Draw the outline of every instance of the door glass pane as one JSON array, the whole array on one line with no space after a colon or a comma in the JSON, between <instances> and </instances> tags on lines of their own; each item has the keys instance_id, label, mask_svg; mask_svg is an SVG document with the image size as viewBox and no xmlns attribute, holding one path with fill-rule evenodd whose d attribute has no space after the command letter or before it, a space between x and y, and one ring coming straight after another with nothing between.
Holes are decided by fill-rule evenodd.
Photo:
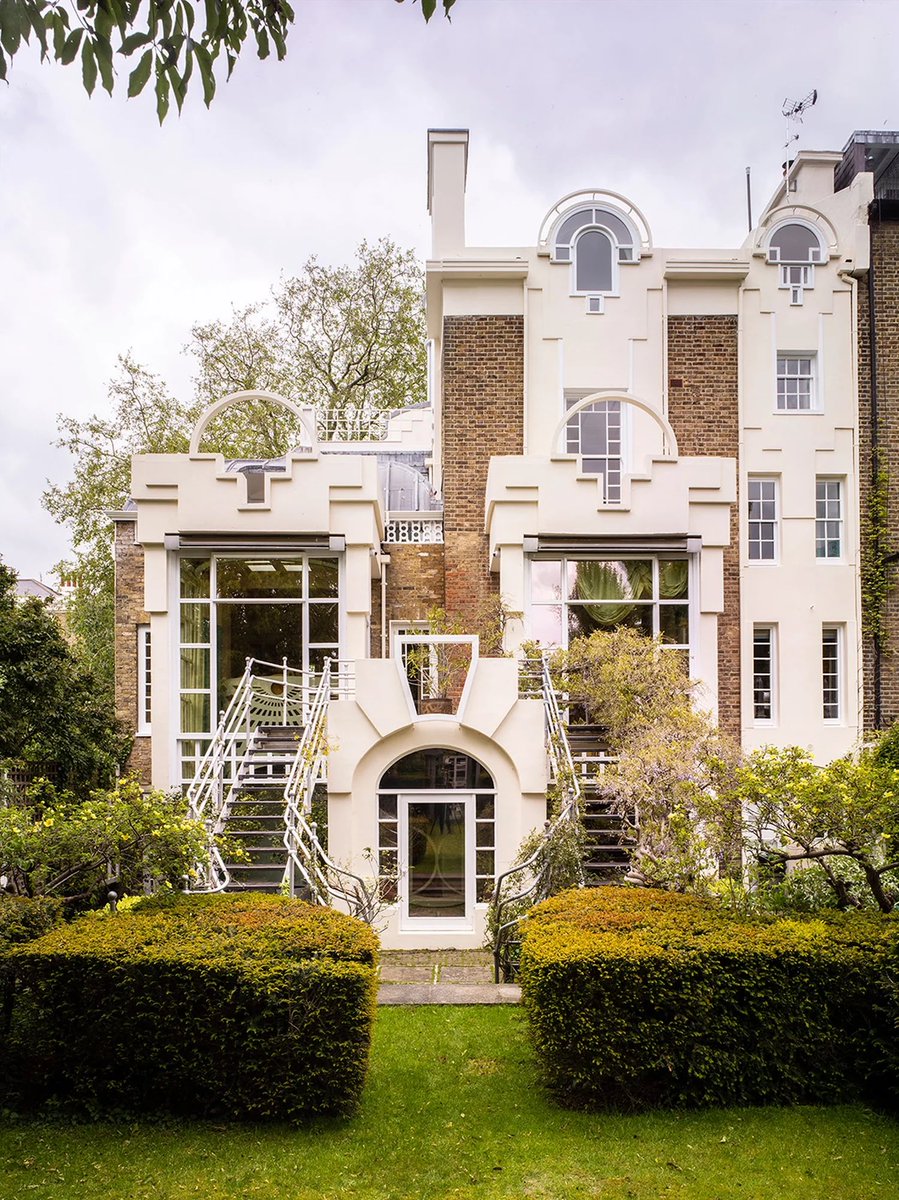
<instances>
[{"instance_id":1,"label":"door glass pane","mask_svg":"<svg viewBox=\"0 0 899 1200\"><path fill-rule=\"evenodd\" d=\"M219 603L217 607L217 624L218 708L225 708L244 672L247 656L277 665L286 657L289 667L302 664L302 605L286 604Z\"/></svg>"},{"instance_id":2,"label":"door glass pane","mask_svg":"<svg viewBox=\"0 0 899 1200\"><path fill-rule=\"evenodd\" d=\"M449 802L420 803L411 801L408 806L408 871L409 917L466 917L465 857L465 804Z\"/></svg>"}]
</instances>

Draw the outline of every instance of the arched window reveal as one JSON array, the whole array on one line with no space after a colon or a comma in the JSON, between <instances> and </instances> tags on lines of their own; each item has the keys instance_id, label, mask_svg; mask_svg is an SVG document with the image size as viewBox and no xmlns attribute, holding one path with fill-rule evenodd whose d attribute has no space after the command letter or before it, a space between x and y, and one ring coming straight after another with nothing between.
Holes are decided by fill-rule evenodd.
<instances>
[{"instance_id":1,"label":"arched window reveal","mask_svg":"<svg viewBox=\"0 0 899 1200\"><path fill-rule=\"evenodd\" d=\"M825 262L827 258L826 248L817 230L811 225L796 221L790 221L777 226L768 240L767 258L769 263L778 265L780 276L779 288L791 290L791 305L802 305L804 291L814 287L814 265Z\"/></svg>"},{"instance_id":2,"label":"arched window reveal","mask_svg":"<svg viewBox=\"0 0 899 1200\"><path fill-rule=\"evenodd\" d=\"M572 294L587 296L587 313L603 313L603 296L618 294L618 267L620 263L636 263L639 258L639 237L632 225L620 214L605 207L591 206L579 209L565 217L557 227L552 242L552 262L572 264Z\"/></svg>"}]
</instances>

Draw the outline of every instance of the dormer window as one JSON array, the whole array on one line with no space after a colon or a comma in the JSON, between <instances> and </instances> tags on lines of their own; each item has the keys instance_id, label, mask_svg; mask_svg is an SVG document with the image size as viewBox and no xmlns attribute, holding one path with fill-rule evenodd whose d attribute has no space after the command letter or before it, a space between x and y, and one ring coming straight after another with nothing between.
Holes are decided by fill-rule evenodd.
<instances>
[{"instance_id":1,"label":"dormer window","mask_svg":"<svg viewBox=\"0 0 899 1200\"><path fill-rule=\"evenodd\" d=\"M560 221L552 240L552 262L571 264L571 294L587 297L586 311L597 315L603 312L603 297L618 295L618 268L620 263L638 262L640 241L637 232L624 217L608 208L593 205L576 210Z\"/></svg>"},{"instance_id":2,"label":"dormer window","mask_svg":"<svg viewBox=\"0 0 899 1200\"><path fill-rule=\"evenodd\" d=\"M792 305L802 305L804 290L814 288L814 265L826 262L827 252L819 233L811 224L794 220L779 225L771 235L768 242L767 257L769 263L778 265L780 274L779 288L790 291Z\"/></svg>"}]
</instances>

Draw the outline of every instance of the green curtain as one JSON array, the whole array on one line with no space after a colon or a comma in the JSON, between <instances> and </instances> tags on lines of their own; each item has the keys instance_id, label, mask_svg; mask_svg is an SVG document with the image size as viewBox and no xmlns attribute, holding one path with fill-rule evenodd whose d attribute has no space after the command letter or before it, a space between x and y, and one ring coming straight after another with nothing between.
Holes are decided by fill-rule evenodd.
<instances>
[{"instance_id":1,"label":"green curtain","mask_svg":"<svg viewBox=\"0 0 899 1200\"><path fill-rule=\"evenodd\" d=\"M588 616L598 624L611 628L620 624L633 612L634 605L630 601L639 598L650 598L652 594L652 561L636 560L631 562L619 563L596 561L581 561L576 564L575 594L578 599L600 601L604 603L582 605ZM619 567L623 567L627 580L622 579Z\"/></svg>"},{"instance_id":2,"label":"green curtain","mask_svg":"<svg viewBox=\"0 0 899 1200\"><path fill-rule=\"evenodd\" d=\"M688 598L688 560L672 560L659 562L659 573L660 599Z\"/></svg>"}]
</instances>

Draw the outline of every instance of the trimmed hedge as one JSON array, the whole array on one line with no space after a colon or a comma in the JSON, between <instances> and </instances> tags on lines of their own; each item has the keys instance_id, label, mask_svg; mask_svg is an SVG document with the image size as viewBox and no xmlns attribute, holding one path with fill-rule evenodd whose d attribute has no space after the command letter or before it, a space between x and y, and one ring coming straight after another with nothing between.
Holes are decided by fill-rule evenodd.
<instances>
[{"instance_id":1,"label":"trimmed hedge","mask_svg":"<svg viewBox=\"0 0 899 1200\"><path fill-rule=\"evenodd\" d=\"M376 995L377 938L366 925L348 916L297 900L259 894L163 897L142 901L127 913L88 915L4 956L8 993L13 995L12 1014L4 1041L10 1101L23 1108L54 1098L91 1111L166 1111L196 1115L294 1119L317 1113L346 1114L356 1107L365 1078Z\"/></svg>"},{"instance_id":2,"label":"trimmed hedge","mask_svg":"<svg viewBox=\"0 0 899 1200\"><path fill-rule=\"evenodd\" d=\"M896 1099L899 1061L896 1024L898 1011L894 979L899 979L899 921L896 917L838 914L828 917L750 922L733 918L712 901L654 890L607 887L565 892L535 907L526 926L520 970L523 1000L545 1080L563 1104L599 1108L851 1101Z\"/></svg>"}]
</instances>

